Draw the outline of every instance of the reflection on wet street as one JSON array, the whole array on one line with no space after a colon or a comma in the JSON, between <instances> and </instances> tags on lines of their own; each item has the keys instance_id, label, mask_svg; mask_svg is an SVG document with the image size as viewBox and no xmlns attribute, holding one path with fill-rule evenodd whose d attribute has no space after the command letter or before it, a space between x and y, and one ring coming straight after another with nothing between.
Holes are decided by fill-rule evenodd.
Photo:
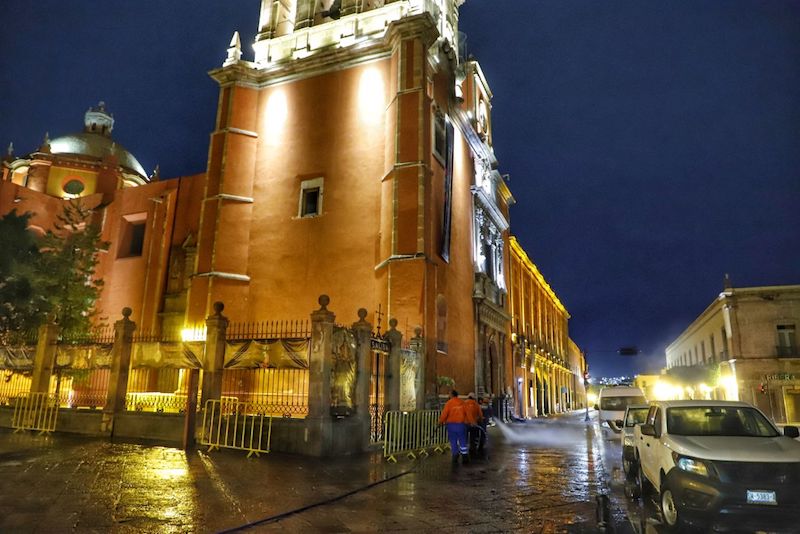
<instances>
[{"instance_id":1,"label":"reflection on wet street","mask_svg":"<svg viewBox=\"0 0 800 534\"><path fill-rule=\"evenodd\" d=\"M58 436L46 437L0 433L0 532L219 532L229 530L256 532L598 532L598 519L618 528L628 527L627 514L646 532L660 532L647 518L658 513L624 499L619 439L608 439L594 422L585 423L583 413L491 428L488 459L476 458L467 465L453 467L448 456L435 455L423 460L388 464L378 455L318 460L275 453L255 460L233 452L186 452L169 448ZM598 511L598 496L609 496L608 512Z\"/></svg>"}]
</instances>

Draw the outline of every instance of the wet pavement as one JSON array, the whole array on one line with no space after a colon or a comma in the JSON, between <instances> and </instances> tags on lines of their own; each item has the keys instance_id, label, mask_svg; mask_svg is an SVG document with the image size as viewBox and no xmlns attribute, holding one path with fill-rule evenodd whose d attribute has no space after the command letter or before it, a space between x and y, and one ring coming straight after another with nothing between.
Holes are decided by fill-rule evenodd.
<instances>
[{"instance_id":1,"label":"wet pavement","mask_svg":"<svg viewBox=\"0 0 800 534\"><path fill-rule=\"evenodd\" d=\"M490 458L473 460L469 465L452 467L449 456L435 455L421 461L403 461L388 465L379 454L322 460L275 453L248 459L239 451L188 451L150 445L112 442L65 435L41 436L0 431L0 532L322 532L461 532L598 532L598 495L608 495L609 531L634 532L626 518L629 512L615 458L619 458L619 440L606 438L594 422L585 423L582 412L556 418L495 427L490 430Z\"/></svg>"}]
</instances>

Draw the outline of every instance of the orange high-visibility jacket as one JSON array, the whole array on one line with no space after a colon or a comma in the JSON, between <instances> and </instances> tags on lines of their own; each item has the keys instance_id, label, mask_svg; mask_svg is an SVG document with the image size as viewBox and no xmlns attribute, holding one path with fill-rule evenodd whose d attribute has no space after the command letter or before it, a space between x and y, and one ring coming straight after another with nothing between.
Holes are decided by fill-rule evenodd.
<instances>
[{"instance_id":1,"label":"orange high-visibility jacket","mask_svg":"<svg viewBox=\"0 0 800 534\"><path fill-rule=\"evenodd\" d=\"M443 409L439 419L439 423L463 423L467 422L467 416L464 407L464 401L457 397L453 397L448 400Z\"/></svg>"},{"instance_id":2,"label":"orange high-visibility jacket","mask_svg":"<svg viewBox=\"0 0 800 534\"><path fill-rule=\"evenodd\" d=\"M483 420L482 410L479 404L473 399L469 398L464 401L465 410L468 424L474 425Z\"/></svg>"}]
</instances>

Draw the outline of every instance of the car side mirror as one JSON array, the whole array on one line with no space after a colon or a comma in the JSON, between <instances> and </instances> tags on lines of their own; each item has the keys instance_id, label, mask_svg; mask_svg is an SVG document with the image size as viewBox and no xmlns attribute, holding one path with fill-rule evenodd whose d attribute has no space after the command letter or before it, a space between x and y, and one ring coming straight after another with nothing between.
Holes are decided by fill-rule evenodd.
<instances>
[{"instance_id":1,"label":"car side mirror","mask_svg":"<svg viewBox=\"0 0 800 534\"><path fill-rule=\"evenodd\" d=\"M641 426L640 424L641 433L645 435L651 436L655 436L656 434L654 426L651 424L642 424Z\"/></svg>"},{"instance_id":2,"label":"car side mirror","mask_svg":"<svg viewBox=\"0 0 800 534\"><path fill-rule=\"evenodd\" d=\"M622 428L624 425L624 421L620 419L621 420L615 420L617 427Z\"/></svg>"},{"instance_id":3,"label":"car side mirror","mask_svg":"<svg viewBox=\"0 0 800 534\"><path fill-rule=\"evenodd\" d=\"M800 429L797 428L799 427L793 426L786 426L783 428L784 436L792 438L796 438L800 437Z\"/></svg>"}]
</instances>

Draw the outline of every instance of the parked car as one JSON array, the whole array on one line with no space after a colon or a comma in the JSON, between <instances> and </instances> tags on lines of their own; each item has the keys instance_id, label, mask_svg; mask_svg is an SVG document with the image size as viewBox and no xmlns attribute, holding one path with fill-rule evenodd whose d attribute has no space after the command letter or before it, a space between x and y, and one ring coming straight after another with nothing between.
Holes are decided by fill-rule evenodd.
<instances>
[{"instance_id":1,"label":"parked car","mask_svg":"<svg viewBox=\"0 0 800 534\"><path fill-rule=\"evenodd\" d=\"M626 409L628 405L635 405L646 404L647 401L641 389L635 387L621 386L614 386L612 387L605 387L600 390L598 397L598 404L594 407L599 410L599 414L598 419L601 425L604 423L617 434L621 433L623 426L623 420Z\"/></svg>"},{"instance_id":2,"label":"parked car","mask_svg":"<svg viewBox=\"0 0 800 534\"><path fill-rule=\"evenodd\" d=\"M797 427L786 426L782 435L763 413L747 403L728 401L658 401L651 403L645 423L634 427L635 457L635 495L642 495L652 488L658 492L664 521L671 529L680 529L683 524L688 523L716 529L731 525L748 530L797 532L800 519L800 443L794 440L799 434Z\"/></svg>"},{"instance_id":3,"label":"parked car","mask_svg":"<svg viewBox=\"0 0 800 534\"><path fill-rule=\"evenodd\" d=\"M631 467L636 465L635 456L634 427L645 422L649 409L649 405L643 404L637 404L635 405L628 405L625 412L623 420L622 439L623 459L622 457L623 470L626 475L630 477L632 473Z\"/></svg>"}]
</instances>

